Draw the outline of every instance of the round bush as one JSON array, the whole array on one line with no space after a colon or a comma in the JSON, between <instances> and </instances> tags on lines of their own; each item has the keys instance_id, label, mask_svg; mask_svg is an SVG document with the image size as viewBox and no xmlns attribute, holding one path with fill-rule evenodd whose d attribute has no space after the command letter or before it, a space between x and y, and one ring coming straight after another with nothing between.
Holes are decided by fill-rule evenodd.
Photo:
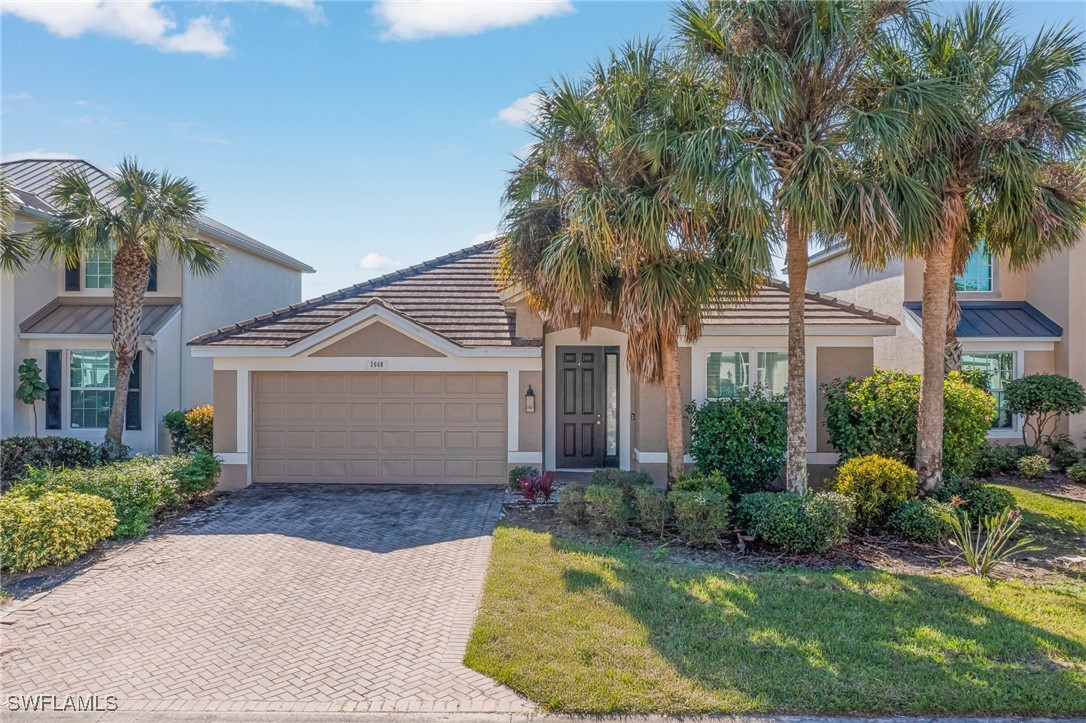
<instances>
[{"instance_id":1,"label":"round bush","mask_svg":"<svg viewBox=\"0 0 1086 723\"><path fill-rule=\"evenodd\" d=\"M854 504L852 498L833 492L828 492L806 495L787 493L760 492L742 496L737 508L738 526L747 533L787 552L824 552L841 543L855 520Z\"/></svg>"},{"instance_id":2,"label":"round bush","mask_svg":"<svg viewBox=\"0 0 1086 723\"><path fill-rule=\"evenodd\" d=\"M918 493L918 478L916 472L902 462L877 455L867 455L847 460L839 467L832 483L834 491L854 498L855 503L856 521L863 529L871 529L884 523L889 514L909 499L915 498Z\"/></svg>"},{"instance_id":3,"label":"round bush","mask_svg":"<svg viewBox=\"0 0 1086 723\"><path fill-rule=\"evenodd\" d=\"M29 487L21 491L17 489L0 498L0 567L16 571L29 571L42 566L64 564L80 557L113 532L117 523L112 503L98 496L67 491L41 491Z\"/></svg>"},{"instance_id":4,"label":"round bush","mask_svg":"<svg viewBox=\"0 0 1086 723\"><path fill-rule=\"evenodd\" d=\"M1081 484L1086 484L1086 461L1082 461L1068 467L1066 471L1067 474L1072 481Z\"/></svg>"},{"instance_id":5,"label":"round bush","mask_svg":"<svg viewBox=\"0 0 1086 723\"><path fill-rule=\"evenodd\" d=\"M729 495L711 491L689 491L675 490L668 494L668 499L674 512L675 522L680 535L692 547L704 547L714 543L727 532L729 515L731 508Z\"/></svg>"},{"instance_id":6,"label":"round bush","mask_svg":"<svg viewBox=\"0 0 1086 723\"><path fill-rule=\"evenodd\" d=\"M672 516L670 504L664 491L653 487L640 486L634 489L634 502L637 525L643 530L657 536L662 536Z\"/></svg>"},{"instance_id":7,"label":"round bush","mask_svg":"<svg viewBox=\"0 0 1086 723\"><path fill-rule=\"evenodd\" d=\"M585 500L586 485L575 483L569 483L560 488L557 505L557 513L560 518L567 523L576 526L584 526L587 522L587 514Z\"/></svg>"},{"instance_id":8,"label":"round bush","mask_svg":"<svg viewBox=\"0 0 1086 723\"><path fill-rule=\"evenodd\" d=\"M920 375L877 369L874 374L862 379L848 378L823 385L826 402L826 425L831 443L844 459L871 454L897 459L910 466L915 463L917 425L920 391ZM967 473L975 453L983 445L995 412L994 400L989 393L970 384L957 372L948 373L944 386L945 412L943 450L944 474Z\"/></svg>"},{"instance_id":9,"label":"round bush","mask_svg":"<svg viewBox=\"0 0 1086 723\"><path fill-rule=\"evenodd\" d=\"M613 486L593 484L586 487L584 495L587 520L594 531L599 534L618 534L624 532L628 527L631 517L631 510L622 488Z\"/></svg>"},{"instance_id":10,"label":"round bush","mask_svg":"<svg viewBox=\"0 0 1086 723\"><path fill-rule=\"evenodd\" d=\"M717 472L707 474L699 472L681 476L674 484L673 491L704 491L727 495L731 494L732 488L725 476Z\"/></svg>"},{"instance_id":11,"label":"round bush","mask_svg":"<svg viewBox=\"0 0 1086 723\"><path fill-rule=\"evenodd\" d=\"M1029 455L1018 460L1017 467L1019 472L1028 479L1034 479L1041 478L1050 471L1050 465L1047 459L1040 455Z\"/></svg>"},{"instance_id":12,"label":"round bush","mask_svg":"<svg viewBox=\"0 0 1086 723\"><path fill-rule=\"evenodd\" d=\"M924 544L933 544L949 538L952 528L943 516L944 512L950 512L950 505L928 498L926 499L912 499L900 506L889 518L889 527L903 539Z\"/></svg>"},{"instance_id":13,"label":"round bush","mask_svg":"<svg viewBox=\"0 0 1086 723\"><path fill-rule=\"evenodd\" d=\"M733 489L740 494L769 489L783 469L787 442L786 405L781 401L766 398L760 394L748 394L733 399L707 402L699 407L692 404L686 408L691 421L691 440L689 451L700 470L718 470L726 475Z\"/></svg>"},{"instance_id":14,"label":"round bush","mask_svg":"<svg viewBox=\"0 0 1086 723\"><path fill-rule=\"evenodd\" d=\"M963 503L959 509L964 510L969 516L971 523L978 524L985 519L996 517L1005 510L1015 507L1016 502L1012 493L1003 488L985 484L980 484L965 488L960 495Z\"/></svg>"}]
</instances>

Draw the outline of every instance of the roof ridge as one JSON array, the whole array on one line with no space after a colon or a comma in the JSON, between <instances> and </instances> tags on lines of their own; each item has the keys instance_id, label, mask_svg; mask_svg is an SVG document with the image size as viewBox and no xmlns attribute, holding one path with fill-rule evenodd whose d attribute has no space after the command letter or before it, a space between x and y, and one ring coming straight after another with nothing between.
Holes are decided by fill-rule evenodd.
<instances>
[{"instance_id":1,"label":"roof ridge","mask_svg":"<svg viewBox=\"0 0 1086 723\"><path fill-rule=\"evenodd\" d=\"M248 319L242 320L191 339L187 345L200 345L222 334L244 328L260 321L264 321L301 310L315 307L328 302L346 299L402 279L414 277L426 271L435 269L457 260L469 257L493 248L496 244L495 238L415 264L329 293L280 308Z\"/></svg>"}]
</instances>

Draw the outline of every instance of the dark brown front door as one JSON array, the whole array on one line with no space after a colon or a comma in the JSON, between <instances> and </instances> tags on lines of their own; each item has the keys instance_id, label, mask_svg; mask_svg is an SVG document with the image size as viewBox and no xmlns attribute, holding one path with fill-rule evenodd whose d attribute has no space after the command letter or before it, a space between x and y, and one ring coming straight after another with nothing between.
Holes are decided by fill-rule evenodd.
<instances>
[{"instance_id":1,"label":"dark brown front door","mask_svg":"<svg viewBox=\"0 0 1086 723\"><path fill-rule=\"evenodd\" d=\"M605 457L604 412L605 374L603 347L557 347L557 460L558 468L594 468L603 466Z\"/></svg>"}]
</instances>

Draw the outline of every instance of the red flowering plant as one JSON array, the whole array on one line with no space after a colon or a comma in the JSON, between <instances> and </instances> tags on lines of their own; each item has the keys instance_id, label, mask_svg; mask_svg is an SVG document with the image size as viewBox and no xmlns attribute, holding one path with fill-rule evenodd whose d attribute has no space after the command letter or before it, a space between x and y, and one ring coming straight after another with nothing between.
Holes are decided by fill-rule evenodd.
<instances>
[{"instance_id":1,"label":"red flowering plant","mask_svg":"<svg viewBox=\"0 0 1086 723\"><path fill-rule=\"evenodd\" d=\"M518 493L521 497L520 504L537 504L550 502L554 492L554 478L553 473L548 471L544 473L530 473L523 475L520 479Z\"/></svg>"}]
</instances>

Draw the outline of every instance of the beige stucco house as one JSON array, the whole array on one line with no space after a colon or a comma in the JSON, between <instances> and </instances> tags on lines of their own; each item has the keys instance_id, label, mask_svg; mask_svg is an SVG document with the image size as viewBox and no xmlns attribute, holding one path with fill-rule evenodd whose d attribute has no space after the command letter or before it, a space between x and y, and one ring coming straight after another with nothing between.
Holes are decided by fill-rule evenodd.
<instances>
[{"instance_id":1,"label":"beige stucco house","mask_svg":"<svg viewBox=\"0 0 1086 723\"><path fill-rule=\"evenodd\" d=\"M1006 261L981 248L973 254L956 284L962 317L956 332L963 345L963 365L987 370L997 402L1001 402L1001 388L1011 379L1034 373L1059 373L1086 383L1086 241L1052 256L1028 271L1011 271ZM918 372L922 369L921 340L923 260L897 259L880 272L854 271L844 249L830 249L812 257L808 281L809 287L902 319L898 334L874 339L874 362L878 367ZM993 440L1021 440L1021 420L1002 412L989 435ZM1086 433L1086 414L1064 420L1062 431L1069 433L1080 446Z\"/></svg>"},{"instance_id":2,"label":"beige stucco house","mask_svg":"<svg viewBox=\"0 0 1086 723\"><path fill-rule=\"evenodd\" d=\"M126 420L125 442L136 452L168 451L170 443L160 421L166 412L212 402L212 361L192 356L184 342L231 321L301 300L301 274L314 271L309 266L211 218L201 217L197 230L201 237L220 246L227 254L222 270L211 278L197 278L171 258L160 258L147 293L138 364ZM0 274L0 436L34 433L33 411L15 398L18 366L25 357L36 358L50 387L47 400L38 404L39 433L101 441L112 402L111 376L112 274L110 257L85 258L79 267L70 270L43 262L14 277ZM2 172L17 204L12 230L23 231L49 218L55 211L48 201L56 172L72 169L87 176L96 190L106 187L111 172L85 161L23 160L3 163Z\"/></svg>"},{"instance_id":3,"label":"beige stucco house","mask_svg":"<svg viewBox=\"0 0 1086 723\"><path fill-rule=\"evenodd\" d=\"M500 292L494 282L495 244L488 242L318 298L218 329L189 341L193 356L214 363L215 451L225 460L223 487L272 482L485 483L503 482L511 466L528 464L551 470L588 470L603 466L646 470L662 478L666 460L663 388L633 383L625 367L626 337L609 319L599 319L587 340L574 328L556 328L530 309L523 297ZM774 281L746 305L714 308L697 343L681 343L683 396L696 402L724 397L755 383L783 393L786 374L787 287ZM876 341L894 334L899 322L888 316L811 292L807 305L809 462L820 466L837 461L823 431L817 386L836 377L871 373Z\"/></svg>"}]
</instances>

